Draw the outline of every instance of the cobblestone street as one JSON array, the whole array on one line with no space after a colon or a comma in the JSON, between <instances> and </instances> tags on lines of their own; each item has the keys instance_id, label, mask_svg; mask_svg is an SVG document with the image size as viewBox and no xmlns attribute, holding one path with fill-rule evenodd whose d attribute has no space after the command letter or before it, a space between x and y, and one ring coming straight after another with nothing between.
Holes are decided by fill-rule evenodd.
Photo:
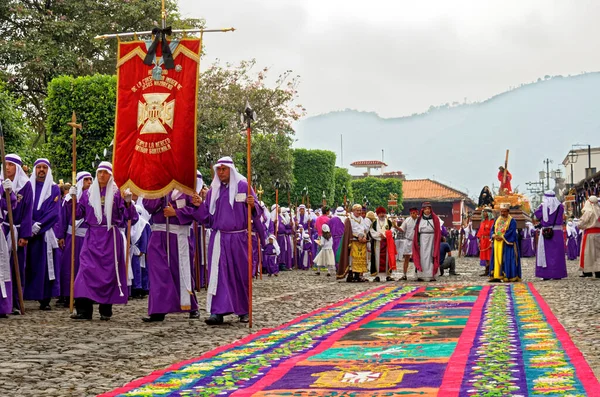
<instances>
[{"instance_id":1,"label":"cobblestone street","mask_svg":"<svg viewBox=\"0 0 600 397\"><path fill-rule=\"evenodd\" d=\"M226 318L229 323L221 327L207 327L202 320L189 320L185 314L169 315L164 323L145 324L140 320L146 313L147 300L133 300L126 306L115 306L114 318L108 322L100 322L97 313L93 321L76 322L69 319L68 309L55 308L50 312L40 312L36 302L27 302L27 315L0 320L0 331L3 341L0 351L3 358L0 364L0 396L92 396L110 390L176 362L198 356L218 346L232 342L260 329L278 326L298 316L381 284L377 283L350 284L345 282L335 283L330 278L309 272L294 271L281 273L279 277L264 278L254 284L254 327L251 331L233 317ZM600 280L579 278L577 272L578 262L569 262L569 278L561 281L542 281L533 279L534 262L532 258L523 259L523 273L525 281L532 281L586 358L596 375L600 377L600 298ZM457 271L461 275L455 277L443 276L438 283L483 284L488 280L477 275L481 272L478 258L460 258L457 262ZM200 308L204 307L204 294L200 295ZM201 311L201 319L207 315Z\"/></svg>"}]
</instances>

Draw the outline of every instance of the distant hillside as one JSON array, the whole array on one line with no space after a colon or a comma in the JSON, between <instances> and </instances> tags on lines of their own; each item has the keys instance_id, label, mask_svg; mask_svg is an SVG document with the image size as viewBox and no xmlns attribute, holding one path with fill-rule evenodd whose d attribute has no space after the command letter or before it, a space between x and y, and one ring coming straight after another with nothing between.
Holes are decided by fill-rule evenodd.
<instances>
[{"instance_id":1,"label":"distant hillside","mask_svg":"<svg viewBox=\"0 0 600 397\"><path fill-rule=\"evenodd\" d=\"M375 113L352 110L337 111L300 120L296 126L296 147L327 149L336 152L340 164L340 134L343 134L343 155L344 167L357 160L381 160L381 150L385 149L385 160L389 165L387 171L402 170L410 179L423 178L434 178L477 197L483 185L498 184L496 180L497 169L504 161L505 150L510 148L509 168L514 175L513 187L519 186L521 192L526 191L526 181L537 181L538 173L544 166L542 162L546 157L554 160L554 168L558 167L574 143L582 143L596 145L600 144L600 71L569 77L559 76L525 85L480 103L447 105L431 108L425 113L406 117L385 119ZM350 169L351 174L359 174L358 169Z\"/></svg>"}]
</instances>

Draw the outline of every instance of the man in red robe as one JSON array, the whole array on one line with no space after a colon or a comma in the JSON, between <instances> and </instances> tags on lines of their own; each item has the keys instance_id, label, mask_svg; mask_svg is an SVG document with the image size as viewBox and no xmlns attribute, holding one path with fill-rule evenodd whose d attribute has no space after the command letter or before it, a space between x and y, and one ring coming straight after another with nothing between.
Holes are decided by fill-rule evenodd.
<instances>
[{"instance_id":1,"label":"man in red robe","mask_svg":"<svg viewBox=\"0 0 600 397\"><path fill-rule=\"evenodd\" d=\"M500 165L498 175L498 179L500 182L500 195L504 195L510 193L512 193L512 189L511 182L512 177L511 173L507 170L506 171L506 180L504 180L505 167L501 166Z\"/></svg>"}]
</instances>

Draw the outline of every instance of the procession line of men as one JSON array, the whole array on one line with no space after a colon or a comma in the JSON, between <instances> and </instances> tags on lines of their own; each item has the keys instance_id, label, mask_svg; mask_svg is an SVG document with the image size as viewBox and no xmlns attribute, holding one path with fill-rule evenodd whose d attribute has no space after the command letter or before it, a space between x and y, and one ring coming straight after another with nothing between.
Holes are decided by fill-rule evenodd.
<instances>
[{"instance_id":1,"label":"procession line of men","mask_svg":"<svg viewBox=\"0 0 600 397\"><path fill-rule=\"evenodd\" d=\"M60 297L65 304L69 299L71 257L69 248L75 243L75 320L90 320L93 316L93 305L98 304L101 321L112 318L112 304L126 304L129 297L148 296L148 316L142 319L147 322L163 321L168 313L188 313L191 318L199 318L196 282L207 287L207 325L222 325L225 315L236 314L241 322L248 322L248 293L247 210L251 207L254 273L264 272L276 276L280 270L298 269L324 271L333 278L354 282L393 280L397 262L402 263L402 280L406 280L411 257L416 270L416 281L435 281L448 268L450 275L456 275L455 262L445 238L449 234L429 203L423 203L421 210L411 208L409 218L394 220L381 206L373 213L356 203L348 216L340 206L331 217L328 208L314 211L301 205L293 216L287 208L273 207L271 212L259 201L243 176L238 173L231 158L225 156L213 166L214 176L209 189L203 189L202 175L198 174L197 191L192 196L176 190L161 199L135 199L130 191L121 192L113 181L111 163L101 162L94 175L82 171L64 199L53 180L50 162L45 159L36 160L31 178L24 173L19 156L7 155L2 176L4 189L10 191L10 205L3 196L0 202L5 216L8 204L14 211L14 232L18 235L18 260L25 300L38 300L41 310L49 310L51 297ZM481 260L491 281L519 281L522 276L516 222L509 214L509 208L502 206L499 219L486 218L478 232ZM5 239L0 239L0 315L19 312L10 259L11 248ZM562 233L538 241L536 276L544 278L566 278L555 247ZM536 213L544 230L559 230L563 207L549 192ZM589 214L598 208L597 201L586 204L582 225L585 230L583 247L588 261L595 260L594 239L600 230L589 226ZM130 258L126 259L126 231L131 226ZM77 223L74 233L70 224L74 197ZM11 231L4 219L5 237ZM199 260L204 249L207 260ZM589 265L585 270L600 271Z\"/></svg>"},{"instance_id":2,"label":"procession line of men","mask_svg":"<svg viewBox=\"0 0 600 397\"><path fill-rule=\"evenodd\" d=\"M142 319L147 322L163 321L167 313L187 312L191 318L199 317L197 299L194 292L196 279L208 286L207 309L211 316L204 321L210 324L222 324L224 315L235 313L241 322L248 322L248 298L246 217L248 204L253 207L252 214L257 236L265 235L260 220L262 212L245 179L238 173L230 157L221 158L213 167L215 174L210 191L202 190L202 176L198 174L198 191L192 196L175 190L162 199L138 199L136 204L129 189L122 194L114 182L112 165L105 161L99 165L93 179L91 173L79 172L75 186L71 187L64 199L53 179L50 162L46 159L36 160L31 178L26 176L19 156L12 154L6 156L1 178L4 189L10 191L15 233L18 237L18 255L24 299L38 301L41 310L50 310L50 298L58 297L61 304L69 301L71 266L70 246L76 244L74 293L76 312L70 317L75 320L90 320L93 316L93 305L98 304L101 321L112 318L114 304L126 304L129 297L148 295L148 317ZM6 239L0 239L0 317L20 313L17 287L11 281L16 279L10 264L11 248ZM208 268L197 274L194 259L201 246L206 246L208 255ZM126 232L129 223L131 227L130 259L126 260ZM73 233L71 222L73 196L75 203L77 224ZM0 204L4 218L7 212L6 198L2 197ZM3 218L5 236L9 236L8 222Z\"/></svg>"}]
</instances>

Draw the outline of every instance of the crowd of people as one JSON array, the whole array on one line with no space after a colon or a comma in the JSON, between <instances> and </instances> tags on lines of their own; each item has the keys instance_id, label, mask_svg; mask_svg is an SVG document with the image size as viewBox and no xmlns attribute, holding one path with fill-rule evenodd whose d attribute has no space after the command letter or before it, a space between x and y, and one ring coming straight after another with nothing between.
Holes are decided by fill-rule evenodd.
<instances>
[{"instance_id":1,"label":"crowd of people","mask_svg":"<svg viewBox=\"0 0 600 397\"><path fill-rule=\"evenodd\" d=\"M185 313L191 318L199 318L197 292L204 286L207 296L207 325L220 325L229 313L238 316L240 322L248 322L249 261L255 277L277 277L283 271L297 270L314 271L316 275L349 282L411 281L434 282L446 272L457 277L455 250L466 256L479 256L484 275L492 282L521 281L521 256L536 256L536 276L545 279L566 278L566 257L576 259L580 252L583 276L600 276L597 260L600 249L600 209L597 198L590 196L580 220L564 220L564 207L550 191L534 214L536 222L519 231L507 204L494 208L484 203L478 229L469 223L460 229L447 229L429 202L409 209L409 216L390 216L382 206L371 212L361 204L335 208L333 214L327 206L314 210L303 204L292 210L277 203L269 208L258 198L228 156L213 165L213 178L209 186L204 185L202 175L198 172L196 193L188 194L176 189L159 198L136 197L128 189L122 192L114 183L112 164L101 162L94 174L79 171L74 185L59 186L54 182L50 161L38 158L29 177L24 170L19 156L10 153L3 165L1 179L5 193L0 200L6 239L0 239L0 318L24 312L19 297L38 302L40 310L51 310L51 299L66 307L73 298L76 311L70 316L74 320L92 320L94 305L98 305L100 320L109 321L113 314L113 304L127 304L129 299L148 297L148 316L142 319L146 322L161 322L169 313ZM248 213L250 209L252 252L248 252ZM15 251L18 265L18 278L13 265ZM12 231L8 220L9 205L12 216ZM76 223L72 225L73 207ZM70 254L74 244L74 261ZM13 249L13 234L17 247Z\"/></svg>"}]
</instances>

